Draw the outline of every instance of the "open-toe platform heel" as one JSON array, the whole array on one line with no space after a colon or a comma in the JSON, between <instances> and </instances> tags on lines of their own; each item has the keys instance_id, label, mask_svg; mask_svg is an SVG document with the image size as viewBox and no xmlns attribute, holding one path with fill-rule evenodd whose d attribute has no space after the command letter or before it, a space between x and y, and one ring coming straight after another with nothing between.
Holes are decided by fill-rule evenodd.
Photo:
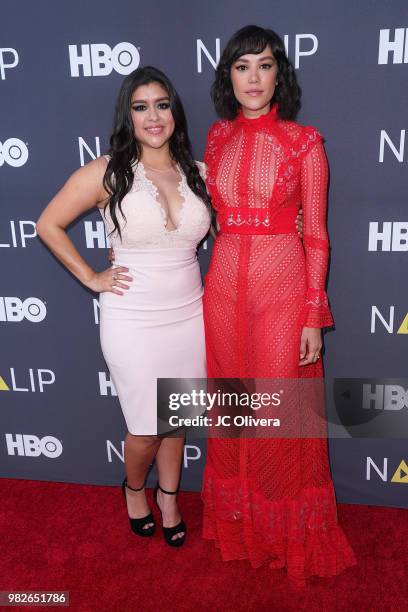
<instances>
[{"instance_id":1,"label":"open-toe platform heel","mask_svg":"<svg viewBox=\"0 0 408 612\"><path fill-rule=\"evenodd\" d=\"M162 527L164 538L167 544L173 547L179 547L183 545L185 541L186 535L186 525L182 519L176 526L172 527ZM157 495L159 488L162 493L169 495L177 495L178 490L170 492L161 488L157 482L154 492L154 498L157 505L161 513L161 510L157 501ZM175 535L184 531L184 535L180 538L172 539Z\"/></svg>"},{"instance_id":2,"label":"open-toe platform heel","mask_svg":"<svg viewBox=\"0 0 408 612\"><path fill-rule=\"evenodd\" d=\"M142 537L148 537L153 536L155 532L156 526L153 515L150 511L150 513L144 517L140 518L134 518L128 517L129 519L131 530L136 534ZM131 487L127 484L127 479L125 478L122 484L122 491L126 501L126 488L136 492L144 489L144 485L141 487L136 489ZM145 527L148 523L153 523L153 526Z\"/></svg>"}]
</instances>

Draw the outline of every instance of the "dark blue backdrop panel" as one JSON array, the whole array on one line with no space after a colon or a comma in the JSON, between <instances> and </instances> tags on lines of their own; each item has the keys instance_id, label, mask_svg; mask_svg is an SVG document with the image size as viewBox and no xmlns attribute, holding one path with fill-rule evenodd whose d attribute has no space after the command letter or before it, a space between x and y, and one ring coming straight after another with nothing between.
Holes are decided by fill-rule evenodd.
<instances>
[{"instance_id":1,"label":"dark blue backdrop panel","mask_svg":"<svg viewBox=\"0 0 408 612\"><path fill-rule=\"evenodd\" d=\"M100 350L97 296L84 289L49 253L35 235L34 223L45 205L75 169L107 150L114 104L123 76L136 66L150 64L160 67L171 77L184 101L196 157L202 157L207 129L215 118L209 92L220 50L234 30L250 22L274 28L284 39L304 93L300 122L314 125L323 133L331 171L328 220L332 251L328 288L337 329L326 335L326 373L334 377L406 377L408 330L408 296L404 274L408 255L406 197L406 167L408 155L406 112L408 64L408 7L405 0L384 3L368 0L351 3L299 0L272 1L140 2L93 0L86 3L8 2L3 4L0 27L0 252L2 267L0 307L0 434L1 476L112 484L122 479L125 424ZM340 501L408 506L407 446L404 440L347 439L330 441L333 476ZM105 236L99 212L93 212L74 223L69 233L82 254L98 270L107 265ZM183 487L198 490L205 457L204 442L190 438L186 446ZM210 240L200 252L201 269L205 274L211 251Z\"/></svg>"}]
</instances>

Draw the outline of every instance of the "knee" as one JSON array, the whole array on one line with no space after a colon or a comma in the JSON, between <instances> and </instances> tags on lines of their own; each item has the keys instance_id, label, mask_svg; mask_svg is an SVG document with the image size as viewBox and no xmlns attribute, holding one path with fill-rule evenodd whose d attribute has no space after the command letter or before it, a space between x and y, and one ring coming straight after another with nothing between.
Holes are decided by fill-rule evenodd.
<instances>
[{"instance_id":1,"label":"knee","mask_svg":"<svg viewBox=\"0 0 408 612\"><path fill-rule=\"evenodd\" d=\"M159 446L161 441L161 439L157 436L143 436L143 441L144 445L148 448L154 448Z\"/></svg>"},{"instance_id":2,"label":"knee","mask_svg":"<svg viewBox=\"0 0 408 612\"><path fill-rule=\"evenodd\" d=\"M137 444L138 446L142 446L147 449L151 449L159 446L161 439L157 436L151 435L153 436L145 436L135 435L128 432L126 441L132 444Z\"/></svg>"}]
</instances>

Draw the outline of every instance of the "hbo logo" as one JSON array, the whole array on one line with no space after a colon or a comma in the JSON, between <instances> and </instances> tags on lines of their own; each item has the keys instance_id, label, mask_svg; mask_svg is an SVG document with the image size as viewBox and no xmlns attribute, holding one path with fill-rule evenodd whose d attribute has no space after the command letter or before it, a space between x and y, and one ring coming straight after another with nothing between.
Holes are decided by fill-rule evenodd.
<instances>
[{"instance_id":1,"label":"hbo logo","mask_svg":"<svg viewBox=\"0 0 408 612\"><path fill-rule=\"evenodd\" d=\"M28 150L26 144L20 140L16 138L9 138L3 143L0 142L0 167L5 163L11 166L15 167L19 167L24 165L28 158Z\"/></svg>"},{"instance_id":2,"label":"hbo logo","mask_svg":"<svg viewBox=\"0 0 408 612\"><path fill-rule=\"evenodd\" d=\"M17 455L21 456L36 457L40 456L42 454L49 458L56 458L60 456L63 450L61 442L53 436L46 436L41 439L34 435L26 435L18 434L14 435L7 432L6 436L7 450L9 455L15 455L15 451L17 451Z\"/></svg>"},{"instance_id":3,"label":"hbo logo","mask_svg":"<svg viewBox=\"0 0 408 612\"><path fill-rule=\"evenodd\" d=\"M77 45L69 45L69 53L71 73L71 77L78 77L80 68L82 67L83 76L105 76L110 74L113 69L120 74L127 75L139 66L140 60L140 55L138 49L130 43L126 42L120 42L113 49L108 45L103 43L99 44L82 44L80 53Z\"/></svg>"},{"instance_id":4,"label":"hbo logo","mask_svg":"<svg viewBox=\"0 0 408 612\"><path fill-rule=\"evenodd\" d=\"M43 321L46 316L47 312L44 302L34 297L30 297L23 301L16 297L0 297L0 321L21 322L24 318L31 322L36 323Z\"/></svg>"}]
</instances>

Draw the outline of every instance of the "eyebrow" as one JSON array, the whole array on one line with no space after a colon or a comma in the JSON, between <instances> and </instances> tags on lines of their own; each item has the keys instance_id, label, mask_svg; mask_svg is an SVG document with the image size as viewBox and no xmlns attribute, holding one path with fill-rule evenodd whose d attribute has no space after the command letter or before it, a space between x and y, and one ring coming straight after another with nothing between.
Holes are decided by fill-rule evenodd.
<instances>
[{"instance_id":1,"label":"eyebrow","mask_svg":"<svg viewBox=\"0 0 408 612\"><path fill-rule=\"evenodd\" d=\"M264 56L260 58L259 57L258 62L259 62L267 60L271 60L273 61L276 59L272 56ZM238 58L235 63L238 62L249 63L249 60L247 60L242 58Z\"/></svg>"},{"instance_id":2,"label":"eyebrow","mask_svg":"<svg viewBox=\"0 0 408 612\"><path fill-rule=\"evenodd\" d=\"M169 100L169 96L165 96L165 97L158 98L153 100L153 102L159 102L167 100ZM140 103L146 103L149 101L141 99L136 99L138 100L133 100L132 99L131 104Z\"/></svg>"}]
</instances>

